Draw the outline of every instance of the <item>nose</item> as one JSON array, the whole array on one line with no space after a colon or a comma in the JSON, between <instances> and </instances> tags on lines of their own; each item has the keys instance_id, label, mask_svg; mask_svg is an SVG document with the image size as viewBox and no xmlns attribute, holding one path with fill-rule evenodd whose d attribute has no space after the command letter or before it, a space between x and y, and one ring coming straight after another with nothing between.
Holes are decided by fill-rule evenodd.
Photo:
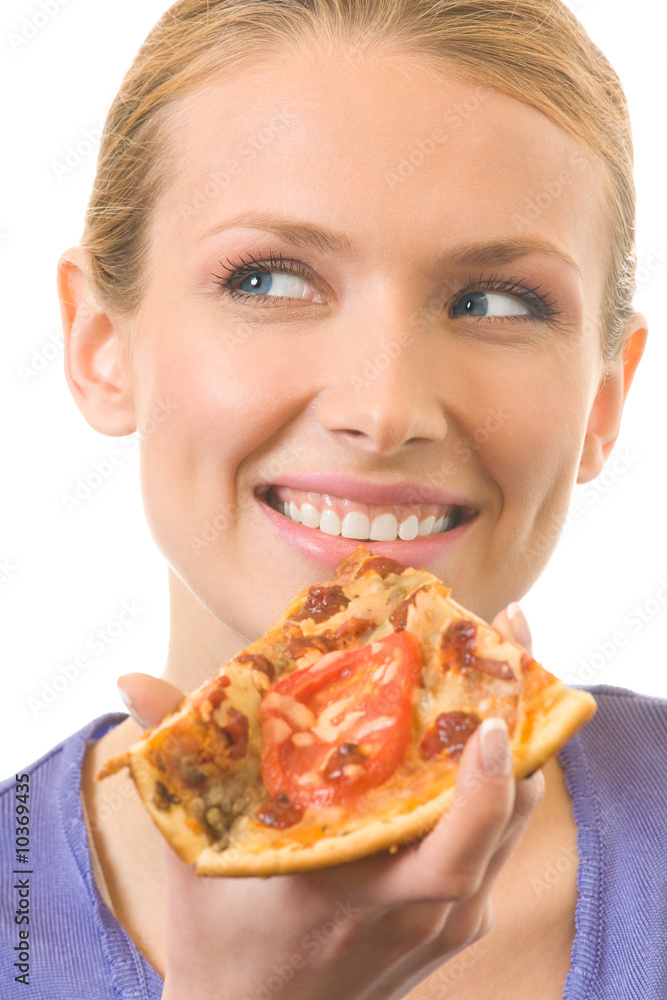
<instances>
[{"instance_id":1,"label":"nose","mask_svg":"<svg viewBox=\"0 0 667 1000\"><path fill-rule=\"evenodd\" d=\"M348 328L336 344L336 360L328 367L329 385L318 397L316 415L321 427L336 438L361 450L390 456L403 447L441 441L448 432L445 408L437 390L433 361L429 354L433 346L431 337L415 313L381 317L376 310L372 322Z\"/></svg>"}]
</instances>

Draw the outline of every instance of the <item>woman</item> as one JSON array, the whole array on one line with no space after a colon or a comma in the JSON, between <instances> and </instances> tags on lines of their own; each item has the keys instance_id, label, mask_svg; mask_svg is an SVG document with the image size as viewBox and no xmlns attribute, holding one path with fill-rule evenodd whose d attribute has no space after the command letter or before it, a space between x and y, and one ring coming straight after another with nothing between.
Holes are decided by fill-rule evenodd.
<instances>
[{"instance_id":1,"label":"woman","mask_svg":"<svg viewBox=\"0 0 667 1000\"><path fill-rule=\"evenodd\" d=\"M171 634L163 681L131 673L121 683L133 717L99 719L27 772L41 785L37 818L54 873L33 927L33 996L146 996L167 1000L285 996L320 1000L489 995L523 997L660 996L667 974L656 935L638 949L635 935L664 927L664 884L649 864L657 833L641 819L652 782L664 780L667 762L645 758L667 726L664 703L623 692L599 692L599 715L540 773L516 785L508 774L485 775L484 762L508 754L503 725L472 737L463 758L459 804L418 847L306 874L269 879L198 879L166 849L124 775L95 784L98 767L273 621L296 590L329 572L356 543L330 531L351 512L372 522L391 508L400 524L432 502L454 508L438 535L371 540L373 550L430 569L450 583L458 600L527 644L527 623L513 606L543 570L565 518L573 484L597 477L617 438L622 408L646 340L646 320L632 310L634 195L626 104L614 73L565 7L549 2L253 2L186 0L171 7L137 57L109 114L82 245L65 252L58 268L69 386L86 420L105 435L139 433L143 495L149 526L170 567ZM304 523L306 502L325 518L324 529ZM637 861L629 883L619 869L628 855Z\"/></svg>"}]
</instances>

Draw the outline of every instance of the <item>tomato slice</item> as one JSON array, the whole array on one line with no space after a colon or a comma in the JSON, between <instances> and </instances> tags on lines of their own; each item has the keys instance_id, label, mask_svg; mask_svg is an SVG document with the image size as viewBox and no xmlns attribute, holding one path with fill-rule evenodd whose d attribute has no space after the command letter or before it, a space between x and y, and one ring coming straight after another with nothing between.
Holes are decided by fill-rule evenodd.
<instances>
[{"instance_id":1,"label":"tomato slice","mask_svg":"<svg viewBox=\"0 0 667 1000\"><path fill-rule=\"evenodd\" d=\"M262 778L272 796L287 795L292 803L302 806L343 804L350 806L358 796L387 780L403 759L411 736L413 691L420 681L422 664L419 643L411 632L404 630L358 648L327 653L311 666L287 675L274 684L260 704L259 717L262 728Z\"/></svg>"}]
</instances>

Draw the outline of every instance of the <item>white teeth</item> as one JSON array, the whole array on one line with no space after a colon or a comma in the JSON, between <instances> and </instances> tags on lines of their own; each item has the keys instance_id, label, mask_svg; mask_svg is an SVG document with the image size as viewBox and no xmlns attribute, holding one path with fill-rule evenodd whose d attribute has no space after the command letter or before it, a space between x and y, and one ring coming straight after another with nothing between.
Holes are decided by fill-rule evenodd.
<instances>
[{"instance_id":1,"label":"white teeth","mask_svg":"<svg viewBox=\"0 0 667 1000\"><path fill-rule=\"evenodd\" d=\"M399 537L404 540L413 540L418 534L419 521L416 515L411 515L402 521L398 529Z\"/></svg>"},{"instance_id":2,"label":"white teeth","mask_svg":"<svg viewBox=\"0 0 667 1000\"><path fill-rule=\"evenodd\" d=\"M294 502L290 501L289 506L289 516L294 522L301 523L301 514L298 506Z\"/></svg>"},{"instance_id":3,"label":"white teeth","mask_svg":"<svg viewBox=\"0 0 667 1000\"><path fill-rule=\"evenodd\" d=\"M304 503L301 507L301 519L303 524L308 527L314 528L318 528L320 524L320 513L311 503Z\"/></svg>"},{"instance_id":4,"label":"white teeth","mask_svg":"<svg viewBox=\"0 0 667 1000\"><path fill-rule=\"evenodd\" d=\"M327 534L360 540L394 541L398 538L409 541L417 537L422 537L450 530L456 522L456 512L436 519L434 515L429 515L420 522L416 514L410 514L399 524L395 515L389 512L378 515L371 522L368 516L360 511L348 511L343 518L342 522L336 511L327 506L321 513L312 503L304 502L300 508L294 501L285 501L277 498L272 505L280 512L296 523L301 523L308 528L317 528Z\"/></svg>"},{"instance_id":5,"label":"white teeth","mask_svg":"<svg viewBox=\"0 0 667 1000\"><path fill-rule=\"evenodd\" d=\"M392 541L396 540L398 529L397 519L392 513L386 513L376 516L373 520L370 527L370 540L387 541Z\"/></svg>"},{"instance_id":6,"label":"white teeth","mask_svg":"<svg viewBox=\"0 0 667 1000\"><path fill-rule=\"evenodd\" d=\"M341 520L332 508L327 508L321 513L319 526L320 530L331 535L339 535L341 531Z\"/></svg>"},{"instance_id":7,"label":"white teeth","mask_svg":"<svg viewBox=\"0 0 667 1000\"><path fill-rule=\"evenodd\" d=\"M419 523L418 536L424 536L429 535L432 531L436 520L434 515L431 515Z\"/></svg>"},{"instance_id":8,"label":"white teeth","mask_svg":"<svg viewBox=\"0 0 667 1000\"><path fill-rule=\"evenodd\" d=\"M357 512L351 511L343 518L341 533L344 537L365 540L369 538L370 526L369 518L361 512Z\"/></svg>"}]
</instances>

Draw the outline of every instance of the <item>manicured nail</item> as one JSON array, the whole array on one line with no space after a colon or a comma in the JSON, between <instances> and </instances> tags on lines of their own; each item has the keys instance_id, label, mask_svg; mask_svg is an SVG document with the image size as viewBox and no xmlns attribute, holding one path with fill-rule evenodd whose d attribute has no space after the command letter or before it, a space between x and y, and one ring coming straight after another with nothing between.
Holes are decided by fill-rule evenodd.
<instances>
[{"instance_id":1,"label":"manicured nail","mask_svg":"<svg viewBox=\"0 0 667 1000\"><path fill-rule=\"evenodd\" d=\"M509 622L516 642L528 649L531 649L532 638L526 617L521 607L518 602L512 602L507 606L506 614Z\"/></svg>"},{"instance_id":2,"label":"manicured nail","mask_svg":"<svg viewBox=\"0 0 667 1000\"><path fill-rule=\"evenodd\" d=\"M120 683L116 683L121 697L130 714L143 729L148 728L148 724L143 720L137 711L129 694L121 687Z\"/></svg>"},{"instance_id":3,"label":"manicured nail","mask_svg":"<svg viewBox=\"0 0 667 1000\"><path fill-rule=\"evenodd\" d=\"M502 718L488 718L483 720L480 730L480 741L482 762L485 773L491 777L503 777L509 774L511 769L511 755L506 724Z\"/></svg>"}]
</instances>

